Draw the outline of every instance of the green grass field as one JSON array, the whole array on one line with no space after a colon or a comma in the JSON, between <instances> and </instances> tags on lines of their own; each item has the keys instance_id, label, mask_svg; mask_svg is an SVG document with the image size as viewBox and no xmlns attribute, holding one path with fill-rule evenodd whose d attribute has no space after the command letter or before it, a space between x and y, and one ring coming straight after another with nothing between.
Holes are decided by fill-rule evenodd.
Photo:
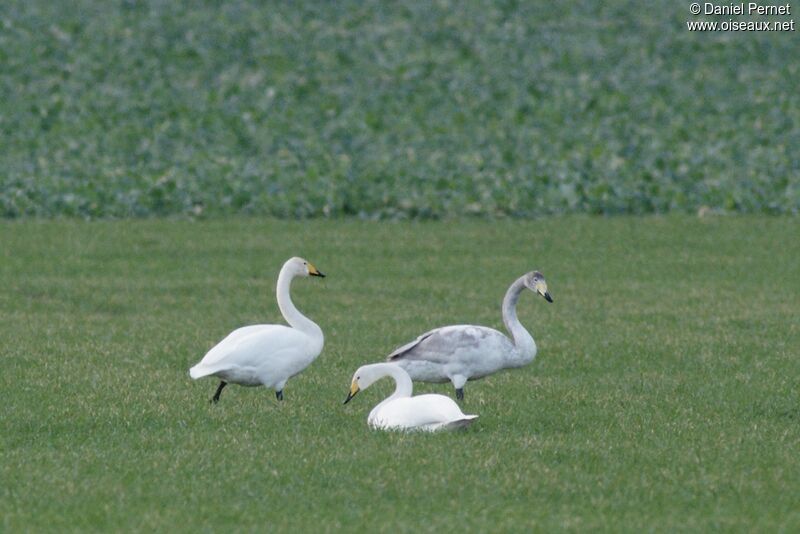
<instances>
[{"instance_id":1,"label":"green grass field","mask_svg":"<svg viewBox=\"0 0 800 534\"><path fill-rule=\"evenodd\" d=\"M667 218L562 218L533 222L444 222L383 224L349 221L276 222L272 220L103 222L8 222L0 225L0 330L3 392L0 476L0 529L5 532L114 530L415 531L689 530L792 531L800 530L800 241L800 221L780 218ZM533 331L541 351L532 366L467 384L465 411L481 414L477 424L465 432L436 435L378 433L367 429L366 414L390 389L389 383L376 385L343 407L352 371L431 327L464 321L500 327L499 302L509 282L532 267L544 271L556 303L549 305L530 293L520 301L520 319ZM280 321L272 286L281 263L295 253L309 258L329 277L295 282L294 300L327 333L324 354L304 373L289 382L281 405L268 390L229 387L218 406L209 405L215 381L190 381L186 370L231 329L248 323ZM449 385L418 385L415 391L453 394Z\"/></svg>"},{"instance_id":2,"label":"green grass field","mask_svg":"<svg viewBox=\"0 0 800 534\"><path fill-rule=\"evenodd\" d=\"M171 214L200 217L234 213L271 215L279 218L356 216L367 218L523 217L568 213L694 213L703 205L719 212L800 213L800 101L797 32L688 32L689 1L653 0L642 6L628 0L537 2L483 0L388 3L380 0L175 2L164 0L4 0L0 21L0 217L126 218Z\"/></svg>"}]
</instances>

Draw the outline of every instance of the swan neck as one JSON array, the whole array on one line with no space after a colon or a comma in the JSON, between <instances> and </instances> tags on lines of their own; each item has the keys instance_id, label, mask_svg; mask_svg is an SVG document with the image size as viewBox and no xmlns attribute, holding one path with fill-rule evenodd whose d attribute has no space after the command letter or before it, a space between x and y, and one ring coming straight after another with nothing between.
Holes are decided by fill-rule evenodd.
<instances>
[{"instance_id":1,"label":"swan neck","mask_svg":"<svg viewBox=\"0 0 800 534\"><path fill-rule=\"evenodd\" d=\"M412 394L413 390L412 380L406 371L396 364L390 363L378 363L370 366L376 374L375 381L386 376L391 376L395 382L395 390L393 394L383 400L372 409L368 418L371 424L375 424L380 425L383 418L381 412L385 405L401 398L410 398Z\"/></svg>"},{"instance_id":2,"label":"swan neck","mask_svg":"<svg viewBox=\"0 0 800 534\"><path fill-rule=\"evenodd\" d=\"M513 338L515 347L518 349L522 363L526 363L530 361L535 357L536 347L533 337L520 322L517 317L516 306L521 294L525 290L524 275L515 281L509 288L506 293L503 301L502 310L503 320L506 327Z\"/></svg>"},{"instance_id":3,"label":"swan neck","mask_svg":"<svg viewBox=\"0 0 800 534\"><path fill-rule=\"evenodd\" d=\"M398 365L391 363L381 363L373 365L381 377L385 376L389 376L393 378L395 382L395 388L394 392L375 407L375 410L386 403L398 399L411 397L413 392L413 383L408 373Z\"/></svg>"},{"instance_id":4,"label":"swan neck","mask_svg":"<svg viewBox=\"0 0 800 534\"><path fill-rule=\"evenodd\" d=\"M299 312L292 301L290 295L290 287L295 275L284 265L279 274L278 279L276 293L279 308L284 318L290 326L305 333L314 337L321 337L322 333L319 326Z\"/></svg>"},{"instance_id":5,"label":"swan neck","mask_svg":"<svg viewBox=\"0 0 800 534\"><path fill-rule=\"evenodd\" d=\"M397 365L393 364L386 364L388 369L388 373L395 381L396 385L394 393L387 399L392 399L411 397L413 392L413 383L408 373L403 369Z\"/></svg>"}]
</instances>

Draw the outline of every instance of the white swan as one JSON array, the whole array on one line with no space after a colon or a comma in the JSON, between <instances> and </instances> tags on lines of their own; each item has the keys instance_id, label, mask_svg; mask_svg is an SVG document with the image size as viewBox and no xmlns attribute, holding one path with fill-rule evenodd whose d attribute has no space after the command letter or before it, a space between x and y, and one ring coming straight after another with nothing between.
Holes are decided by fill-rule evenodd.
<instances>
[{"instance_id":1,"label":"white swan","mask_svg":"<svg viewBox=\"0 0 800 534\"><path fill-rule=\"evenodd\" d=\"M465 325L446 326L426 332L413 341L395 350L388 356L388 360L403 367L413 380L427 382L452 382L458 399L463 399L463 388L466 382L484 377L502 369L520 367L530 363L536 355L537 348L532 336L519 322L516 312L516 305L520 295L526 287L542 296L549 302L553 302L543 275L536 270L519 277L507 290L502 305L502 313L504 324L513 337L513 341L497 330L483 326Z\"/></svg>"},{"instance_id":2,"label":"white swan","mask_svg":"<svg viewBox=\"0 0 800 534\"><path fill-rule=\"evenodd\" d=\"M319 326L299 312L292 302L290 296L290 287L293 277L326 276L310 263L300 257L293 257L284 264L279 273L277 284L277 300L280 311L290 326L276 325L253 325L236 329L207 353L199 363L190 369L191 378L196 379L207 376L218 376L221 381L212 399L214 403L218 402L222 390L229 382L245 386L263 386L275 388L277 400L283 400L283 389L288 379L301 372L316 359L322 350L324 342L323 333Z\"/></svg>"},{"instance_id":3,"label":"white swan","mask_svg":"<svg viewBox=\"0 0 800 534\"><path fill-rule=\"evenodd\" d=\"M412 381L408 374L400 367L391 363L378 363L360 367L353 376L349 394L344 403L348 403L360 390L368 388L372 383L386 376L394 378L396 385L395 392L372 409L368 417L368 424L374 428L386 430L414 430L433 431L466 427L479 416L464 414L453 400L443 395L431 394L412 396Z\"/></svg>"}]
</instances>

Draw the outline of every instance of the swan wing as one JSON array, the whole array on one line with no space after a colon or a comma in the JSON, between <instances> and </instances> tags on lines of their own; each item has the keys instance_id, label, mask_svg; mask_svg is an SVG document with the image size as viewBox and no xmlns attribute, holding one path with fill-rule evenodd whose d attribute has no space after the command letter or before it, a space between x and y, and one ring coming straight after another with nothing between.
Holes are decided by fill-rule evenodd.
<instances>
[{"instance_id":1,"label":"swan wing","mask_svg":"<svg viewBox=\"0 0 800 534\"><path fill-rule=\"evenodd\" d=\"M308 336L302 332L293 328L281 325L254 325L240 328L232 332L206 354L197 367L209 368L223 366L227 364L256 367L265 361L305 347L309 341Z\"/></svg>"},{"instance_id":2,"label":"swan wing","mask_svg":"<svg viewBox=\"0 0 800 534\"><path fill-rule=\"evenodd\" d=\"M394 350L387 358L388 361L393 361L401 358L405 356L424 340L431 336L436 334L440 329L436 328L421 335L414 340Z\"/></svg>"},{"instance_id":3,"label":"swan wing","mask_svg":"<svg viewBox=\"0 0 800 534\"><path fill-rule=\"evenodd\" d=\"M413 360L423 360L435 363L445 364L451 361L455 354L465 351L473 351L487 343L505 345L510 344L508 338L498 331L491 328L471 325L455 325L435 329L423 334L413 341L393 351L388 357L388 361Z\"/></svg>"},{"instance_id":4,"label":"swan wing","mask_svg":"<svg viewBox=\"0 0 800 534\"><path fill-rule=\"evenodd\" d=\"M465 415L454 401L448 397L436 394L427 394L418 396L398 399L385 404L375 413L370 422L375 426L386 428L421 429L434 430L444 425L468 419L472 419L478 416Z\"/></svg>"}]
</instances>

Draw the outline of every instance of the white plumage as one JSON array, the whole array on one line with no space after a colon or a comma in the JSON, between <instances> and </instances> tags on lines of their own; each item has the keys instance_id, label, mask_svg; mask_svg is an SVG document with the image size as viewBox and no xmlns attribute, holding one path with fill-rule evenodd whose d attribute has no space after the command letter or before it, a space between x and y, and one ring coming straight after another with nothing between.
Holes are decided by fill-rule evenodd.
<instances>
[{"instance_id":1,"label":"white plumage","mask_svg":"<svg viewBox=\"0 0 800 534\"><path fill-rule=\"evenodd\" d=\"M464 414L456 403L448 397L435 394L412 396L412 381L408 374L399 366L389 363L379 363L360 367L353 376L350 391L345 403L349 402L360 390L368 388L372 383L386 376L394 378L396 385L395 392L372 409L368 417L368 424L373 428L385 430L408 430L434 431L466 427L479 416Z\"/></svg>"},{"instance_id":2,"label":"white plumage","mask_svg":"<svg viewBox=\"0 0 800 534\"><path fill-rule=\"evenodd\" d=\"M415 381L430 382L451 382L456 390L457 399L463 399L463 388L466 382L484 377L502 369L520 367L531 362L536 355L537 349L534 339L518 320L516 312L516 305L522 291L527 288L543 296L548 302L552 302L544 276L536 270L519 277L508 289L503 300L502 313L505 326L512 335L513 340L495 329L472 325L456 325L443 327L426 332L413 341L393 351L388 357L389 361L402 367Z\"/></svg>"},{"instance_id":3,"label":"white plumage","mask_svg":"<svg viewBox=\"0 0 800 534\"><path fill-rule=\"evenodd\" d=\"M212 400L217 402L223 388L228 382L246 386L265 386L275 389L277 398L282 401L282 391L288 379L299 373L314 361L321 352L324 344L324 337L320 327L299 312L291 301L290 294L291 280L296 277L324 276L316 267L301 258L293 257L284 264L278 276L277 297L279 308L290 326L278 325L255 325L242 327L232 332L208 352L200 362L189 370L191 378L196 379L207 376L216 376L222 380Z\"/></svg>"}]
</instances>

